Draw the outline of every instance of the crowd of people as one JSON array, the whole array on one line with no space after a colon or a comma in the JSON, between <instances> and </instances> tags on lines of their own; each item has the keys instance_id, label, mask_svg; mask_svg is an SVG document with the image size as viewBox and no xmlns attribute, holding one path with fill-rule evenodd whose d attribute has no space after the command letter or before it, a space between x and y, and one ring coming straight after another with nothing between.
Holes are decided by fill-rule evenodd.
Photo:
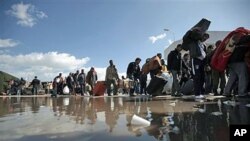
<instances>
[{"instance_id":1,"label":"crowd of people","mask_svg":"<svg viewBox=\"0 0 250 141\"><path fill-rule=\"evenodd\" d=\"M166 80L167 83L172 83L171 94L173 96L182 96L189 89L193 89L193 93L197 99L204 98L204 95L212 93L215 95L223 95L229 98L233 94L242 97L248 97L250 89L249 73L250 47L249 49L250 39L250 34L244 34L238 37L238 34L230 36L232 38L219 39L212 45L207 45L206 42L210 35L206 32L202 33L198 27L194 27L184 35L182 44L178 44L175 49L170 52L167 56L167 63L166 65L161 53L146 59L144 64L140 68L141 58L137 57L134 61L129 63L127 67L126 77L122 76L122 79L119 78L118 72L112 60L109 60L109 65L106 70L105 82L106 88L106 92L110 97L111 93L116 96L118 93L118 87L123 88L123 93L127 93L131 96L138 94L150 94L146 91L153 88L152 87L148 88L148 74L150 74L151 79L150 83L154 83L156 76L164 76L161 74L168 73L172 78L173 82L167 82L167 78L161 78ZM97 73L92 66L86 74L84 69L78 70L74 73L69 73L69 75L64 78L61 73L52 80L52 94L62 94L69 93L67 94L93 95L93 90L98 80ZM222 70L219 70L213 65L214 61L218 55L218 51L221 46L225 46L230 48L230 54L226 63L226 69ZM32 93L37 95L40 82L36 76L30 84L33 88ZM23 88L25 84L25 80L21 79L17 87L20 88L14 91L23 94ZM124 86L125 79L130 82L127 90ZM153 90L160 89L162 93L163 85L155 85L154 87L158 87ZM13 80L13 87L17 85ZM245 30L246 29L239 29L245 31Z\"/></svg>"},{"instance_id":2,"label":"crowd of people","mask_svg":"<svg viewBox=\"0 0 250 141\"><path fill-rule=\"evenodd\" d=\"M249 81L249 76L250 78L248 67L247 65L250 58L248 54L249 54L250 50L249 46L250 40L250 35L246 34L242 36L236 40L233 35L230 40L234 40L231 42L229 42L225 45L235 49L229 52L230 56L228 54L228 60L225 64L227 68L223 70L219 70L213 67L213 59L217 57L215 53L219 48L223 47L222 42L225 42L225 38L223 41L219 40L215 43L215 46L211 45L206 45L205 41L209 38L209 34L205 33L195 37L195 38L189 35L194 33L189 33L183 38L190 38L194 43L192 47L196 49L189 49L189 54L184 54L183 60L180 53L184 45L179 44L174 51L170 52L168 56L168 68L173 76L173 80L172 95L182 95L181 90L183 83L187 82L189 79L193 80L194 94L196 98L204 98L205 94L213 93L215 95L223 95L227 97L231 97L233 93L239 97L249 97L250 86ZM187 32L197 32L198 28L195 28ZM188 57L186 56L190 56L190 61L186 61ZM218 86L221 89L218 93ZM221 52L222 55L225 52ZM225 81L227 77L228 81ZM238 36L237 33L235 36Z\"/></svg>"},{"instance_id":3,"label":"crowd of people","mask_svg":"<svg viewBox=\"0 0 250 141\"><path fill-rule=\"evenodd\" d=\"M76 73L69 73L69 74L65 79L62 75L62 73L58 73L60 74L54 78L52 83L53 85L53 94L66 94L64 93L71 94L77 94L77 93L83 96L83 95L87 95L86 91L91 92L87 94L93 95L92 94L92 91L98 79L97 74L97 73L94 68L95 67L90 67L92 68L88 71L87 75L85 74L84 69L81 69L81 71L77 70Z\"/></svg>"}]
</instances>

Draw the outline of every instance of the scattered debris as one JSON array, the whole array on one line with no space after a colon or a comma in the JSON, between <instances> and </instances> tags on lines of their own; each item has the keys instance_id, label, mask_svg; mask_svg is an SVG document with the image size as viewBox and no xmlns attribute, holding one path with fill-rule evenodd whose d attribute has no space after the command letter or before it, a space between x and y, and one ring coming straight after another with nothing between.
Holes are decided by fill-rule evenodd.
<instances>
[{"instance_id":1,"label":"scattered debris","mask_svg":"<svg viewBox=\"0 0 250 141\"><path fill-rule=\"evenodd\" d=\"M232 106L236 106L236 102L234 101L224 101L223 103L226 105Z\"/></svg>"},{"instance_id":2,"label":"scattered debris","mask_svg":"<svg viewBox=\"0 0 250 141\"><path fill-rule=\"evenodd\" d=\"M224 114L223 113L219 111L215 112L212 112L211 115L219 116Z\"/></svg>"}]
</instances>

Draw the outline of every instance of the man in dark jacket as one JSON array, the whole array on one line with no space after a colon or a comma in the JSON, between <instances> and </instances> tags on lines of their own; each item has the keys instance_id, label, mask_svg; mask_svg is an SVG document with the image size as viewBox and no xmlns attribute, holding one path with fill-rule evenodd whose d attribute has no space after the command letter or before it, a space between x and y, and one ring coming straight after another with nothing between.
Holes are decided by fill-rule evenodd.
<instances>
[{"instance_id":1,"label":"man in dark jacket","mask_svg":"<svg viewBox=\"0 0 250 141\"><path fill-rule=\"evenodd\" d=\"M73 73L69 73L68 77L66 79L66 83L70 91L70 94L73 94L74 92L74 82Z\"/></svg>"},{"instance_id":2,"label":"man in dark jacket","mask_svg":"<svg viewBox=\"0 0 250 141\"><path fill-rule=\"evenodd\" d=\"M205 65L206 50L205 50L206 48L204 44L205 41L209 38L209 34L206 33L201 35L201 38L197 38L197 40L194 40L193 48L195 49L191 50L190 48L190 54L194 54L190 56L193 58L191 59L192 63L192 69L194 84L194 88L195 98L197 99L201 99L205 97L203 96L205 92L203 86L205 82L205 73L204 69Z\"/></svg>"},{"instance_id":3,"label":"man in dark jacket","mask_svg":"<svg viewBox=\"0 0 250 141\"><path fill-rule=\"evenodd\" d=\"M118 87L118 86L117 82L119 81L119 77L118 72L113 62L113 60L109 60L109 64L111 64L107 67L106 71L105 82L106 80L107 92L108 96L111 96L111 91L113 91L113 95L117 95ZM111 88L111 84L113 84L113 89Z\"/></svg>"},{"instance_id":4,"label":"man in dark jacket","mask_svg":"<svg viewBox=\"0 0 250 141\"><path fill-rule=\"evenodd\" d=\"M249 45L244 43L250 43L250 35L246 35L246 36L241 37L239 41L235 41L235 48L229 60L228 66L229 68L229 74L230 72L228 83L226 84L224 96L230 96L233 85L235 85L235 83L238 79L238 96L241 97L248 97L247 90L249 79L249 77L247 65L245 61L245 56L249 49Z\"/></svg>"},{"instance_id":5,"label":"man in dark jacket","mask_svg":"<svg viewBox=\"0 0 250 141\"><path fill-rule=\"evenodd\" d=\"M30 85L34 86L32 88L32 93L33 95L37 95L38 94L38 90L40 86L40 80L36 78L38 77L36 75L35 77L32 81Z\"/></svg>"},{"instance_id":6,"label":"man in dark jacket","mask_svg":"<svg viewBox=\"0 0 250 141\"><path fill-rule=\"evenodd\" d=\"M84 72L84 69L81 69L81 72L78 76L77 81L78 79L78 84L80 85L81 93L82 97L85 93L85 89L86 85L85 81L86 83L86 76Z\"/></svg>"},{"instance_id":7,"label":"man in dark jacket","mask_svg":"<svg viewBox=\"0 0 250 141\"><path fill-rule=\"evenodd\" d=\"M91 94L92 96L93 93L92 92L95 85L97 81L98 77L97 78L97 73L94 68L95 67L91 67L91 68L87 74L86 79L86 83L88 83L91 87L90 95Z\"/></svg>"},{"instance_id":8,"label":"man in dark jacket","mask_svg":"<svg viewBox=\"0 0 250 141\"><path fill-rule=\"evenodd\" d=\"M139 63L140 65L141 60L140 58L136 58L135 61L136 62L133 62L129 63L128 67L127 68L127 78L128 78L134 81L134 88L130 88L130 96L132 96L134 92L135 89L138 89L138 87L140 76L140 68Z\"/></svg>"},{"instance_id":9,"label":"man in dark jacket","mask_svg":"<svg viewBox=\"0 0 250 141\"><path fill-rule=\"evenodd\" d=\"M167 63L168 61L168 69L171 73L173 77L172 92L172 96L181 96L180 92L179 77L180 72L181 68L180 69L181 63L181 55L180 51L182 50L181 45L182 44L178 44L175 50L174 50L169 53Z\"/></svg>"}]
</instances>

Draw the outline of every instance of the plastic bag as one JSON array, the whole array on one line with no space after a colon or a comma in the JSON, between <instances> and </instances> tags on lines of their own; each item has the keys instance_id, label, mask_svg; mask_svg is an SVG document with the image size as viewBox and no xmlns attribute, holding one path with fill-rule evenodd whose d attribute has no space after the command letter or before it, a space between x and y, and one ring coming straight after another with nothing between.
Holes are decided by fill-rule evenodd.
<instances>
[{"instance_id":1,"label":"plastic bag","mask_svg":"<svg viewBox=\"0 0 250 141\"><path fill-rule=\"evenodd\" d=\"M63 89L63 94L69 94L70 90L69 90L68 86L65 86Z\"/></svg>"}]
</instances>

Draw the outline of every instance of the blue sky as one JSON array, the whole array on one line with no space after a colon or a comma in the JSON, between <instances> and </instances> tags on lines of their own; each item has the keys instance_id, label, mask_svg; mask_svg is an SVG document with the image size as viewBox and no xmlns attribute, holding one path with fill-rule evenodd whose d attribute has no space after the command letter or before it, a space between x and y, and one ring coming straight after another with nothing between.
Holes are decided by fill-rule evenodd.
<instances>
[{"instance_id":1,"label":"blue sky","mask_svg":"<svg viewBox=\"0 0 250 141\"><path fill-rule=\"evenodd\" d=\"M250 1L246 0L25 0L21 1L17 0L0 0L0 70L6 71L19 77L31 78L35 75L39 76L43 80L51 80L58 72L62 72L66 74L71 71L74 72L78 69L85 68L87 72L90 67L95 66L99 72L100 77L103 78L109 60L112 59L117 67L120 74L126 72L127 65L137 57L142 57L141 67L145 59L153 56L158 52L163 53L165 48L174 40L181 39L184 33L202 18L208 18L211 22L210 31L217 30L226 31L230 31L240 26L250 29L250 8L249 10ZM164 28L168 29L172 32L163 32ZM153 43L151 39L155 39Z\"/></svg>"}]
</instances>

